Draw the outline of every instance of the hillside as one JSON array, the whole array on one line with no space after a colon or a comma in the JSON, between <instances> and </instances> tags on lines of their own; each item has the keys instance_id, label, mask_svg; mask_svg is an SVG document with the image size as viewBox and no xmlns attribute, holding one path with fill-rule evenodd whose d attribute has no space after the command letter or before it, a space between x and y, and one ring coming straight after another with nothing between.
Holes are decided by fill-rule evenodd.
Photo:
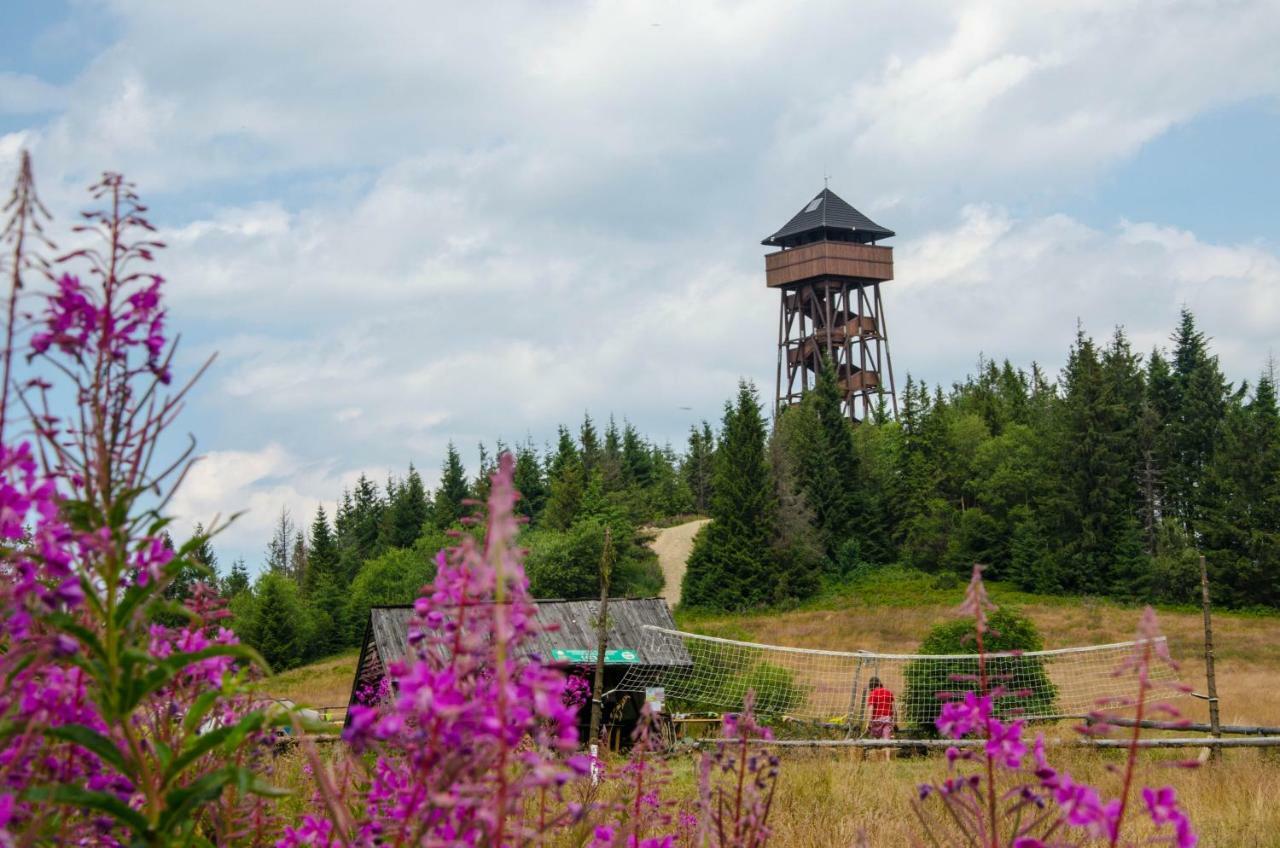
<instances>
[{"instance_id":1,"label":"hillside","mask_svg":"<svg viewBox=\"0 0 1280 848\"><path fill-rule=\"evenodd\" d=\"M792 646L844 650L911 652L931 627L954 616L964 590L958 581L897 569L885 569L862 577L796 609L735 615L705 615L676 612L681 628L711 635ZM1280 724L1280 703L1272 696L1280 671L1280 641L1273 639L1280 621L1276 616L1220 612L1215 614L1215 638L1223 722ZM998 582L988 585L996 604L1016 606L1035 620L1049 648L1124 641L1133 637L1141 608L1088 598L1056 598L1017 591ZM272 694L309 706L345 705L357 654L350 652L275 676L268 686ZM1159 617L1174 657L1182 664L1182 681L1203 692L1202 620L1198 609L1161 609ZM1204 702L1181 698L1180 707L1193 719L1204 720Z\"/></svg>"},{"instance_id":2,"label":"hillside","mask_svg":"<svg viewBox=\"0 0 1280 848\"><path fill-rule=\"evenodd\" d=\"M658 558L664 579L663 596L674 609L680 603L682 582L687 561L692 549L694 539L700 529L708 523L710 519L701 519L659 530L651 545Z\"/></svg>"}]
</instances>

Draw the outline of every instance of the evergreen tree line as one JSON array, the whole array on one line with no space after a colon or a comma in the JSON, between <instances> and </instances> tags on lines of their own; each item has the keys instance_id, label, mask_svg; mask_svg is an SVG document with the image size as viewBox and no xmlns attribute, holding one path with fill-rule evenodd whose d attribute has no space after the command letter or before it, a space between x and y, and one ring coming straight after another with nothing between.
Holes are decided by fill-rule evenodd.
<instances>
[{"instance_id":1,"label":"evergreen tree line","mask_svg":"<svg viewBox=\"0 0 1280 848\"><path fill-rule=\"evenodd\" d=\"M652 443L628 423L598 428L590 417L539 452L529 443L514 448L529 579L535 597L597 597L605 528L611 528L618 554L612 584L617 595L644 596L660 592L663 580L642 528L694 513L713 517L696 540L682 590L683 603L694 608L739 609L794 602L853 579L860 571L893 563L936 574L965 576L974 561L987 564L989 577L1043 593L1105 595L1134 601L1191 602L1198 593L1198 555L1206 555L1217 602L1280 607L1280 420L1271 366L1253 383L1232 387L1190 312L1183 312L1168 349L1138 355L1121 329L1101 344L1080 330L1056 379L1033 363L1029 371L984 360L975 374L945 390L907 378L895 420L882 400L870 420L854 427L843 414L833 368L820 369L814 389L769 427L756 388L745 382L725 408L718 432L706 423L692 429L682 453ZM435 491L428 491L415 468L380 487L365 476L341 496L332 518L321 506L305 529L281 513L256 580L239 561L220 582L234 613L234 627L276 667L286 667L358 645L371 605L410 602L434 573L434 558L454 530L465 532L470 500L483 500L499 443L470 477L457 450L450 444Z\"/></svg>"},{"instance_id":2,"label":"evergreen tree line","mask_svg":"<svg viewBox=\"0 0 1280 848\"><path fill-rule=\"evenodd\" d=\"M321 505L307 527L297 526L286 510L279 514L259 576L251 580L246 564L238 561L219 582L232 608L234 629L278 670L359 645L371 605L411 603L434 576L436 553L451 543L450 532L467 532L473 501L484 501L497 455L509 449L500 442L492 453L482 445L476 475L469 476L458 450L450 443L436 489L429 492L416 468L380 487L364 475L342 496L332 517ZM714 438L708 425L692 429L686 454L649 442L628 422L620 427L611 419L602 433L588 414L575 433L562 425L556 443L539 451L529 442L514 449L516 484L523 495L517 507L528 520L520 540L529 550L526 568L534 595L543 598L599 597L599 569L606 527L611 529L617 555L610 590L620 596L653 596L662 590L662 576L643 528L679 515L705 511L711 495L710 480Z\"/></svg>"},{"instance_id":3,"label":"evergreen tree line","mask_svg":"<svg viewBox=\"0 0 1280 848\"><path fill-rule=\"evenodd\" d=\"M1280 606L1280 428L1274 370L1270 363L1254 384L1228 384L1191 312L1183 310L1168 351L1157 348L1144 357L1134 352L1122 328L1101 345L1080 329L1056 381L1035 365L1028 371L984 360L976 374L944 391L907 378L897 420L890 420L882 402L870 422L854 427L840 414L840 395L831 368L823 368L803 402L784 411L769 432L754 387L744 383L726 410L714 458L709 509L714 521L698 536L683 587L683 603L709 608L738 609L804 598L863 569L894 562L925 571L965 575L975 561L987 564L989 577L1045 593L1103 595L1138 601L1185 602L1198 598L1198 556L1205 554L1216 600L1231 606Z\"/></svg>"}]
</instances>

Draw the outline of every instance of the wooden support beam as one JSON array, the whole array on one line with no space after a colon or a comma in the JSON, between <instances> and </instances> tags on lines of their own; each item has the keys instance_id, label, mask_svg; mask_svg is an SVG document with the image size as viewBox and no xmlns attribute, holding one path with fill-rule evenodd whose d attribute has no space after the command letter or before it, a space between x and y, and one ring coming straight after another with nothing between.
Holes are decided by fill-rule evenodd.
<instances>
[{"instance_id":1,"label":"wooden support beam","mask_svg":"<svg viewBox=\"0 0 1280 848\"><path fill-rule=\"evenodd\" d=\"M978 738L957 740L935 739L871 739L751 740L751 744L762 747L834 748L927 748L931 749L964 748L979 748L985 746L986 740ZM1197 748L1280 747L1280 736L1237 738L1208 738L1192 737L1140 739L1136 744L1139 749L1160 748ZM1086 739L1064 740L1046 739L1048 747L1126 749L1132 744L1132 740L1114 739ZM722 740L712 738L696 740L699 746L711 746Z\"/></svg>"}]
</instances>

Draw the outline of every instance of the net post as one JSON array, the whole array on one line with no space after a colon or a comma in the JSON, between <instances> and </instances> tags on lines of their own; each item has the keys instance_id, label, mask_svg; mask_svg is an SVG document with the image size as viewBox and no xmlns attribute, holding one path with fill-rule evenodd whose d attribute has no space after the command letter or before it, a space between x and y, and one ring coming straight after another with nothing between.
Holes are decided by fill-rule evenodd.
<instances>
[{"instance_id":1,"label":"net post","mask_svg":"<svg viewBox=\"0 0 1280 848\"><path fill-rule=\"evenodd\" d=\"M1204 626L1204 646L1210 726L1210 733L1213 738L1221 738L1221 732L1219 705L1216 688L1215 664L1212 631L1211 610L1206 558L1202 553L1199 558L1202 595L1202 606ZM1214 747L1209 753L1210 758L1218 757L1219 751Z\"/></svg>"},{"instance_id":2,"label":"net post","mask_svg":"<svg viewBox=\"0 0 1280 848\"><path fill-rule=\"evenodd\" d=\"M850 696L850 702L846 720L847 724L846 733L846 738L852 738L856 723L860 725L859 690L863 659L858 657L855 667Z\"/></svg>"}]
</instances>

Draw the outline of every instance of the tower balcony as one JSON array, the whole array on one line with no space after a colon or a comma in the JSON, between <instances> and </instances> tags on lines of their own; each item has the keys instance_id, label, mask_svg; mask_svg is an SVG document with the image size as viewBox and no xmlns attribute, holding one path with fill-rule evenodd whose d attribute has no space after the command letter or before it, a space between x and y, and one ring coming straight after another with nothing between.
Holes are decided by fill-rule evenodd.
<instances>
[{"instance_id":1,"label":"tower balcony","mask_svg":"<svg viewBox=\"0 0 1280 848\"><path fill-rule=\"evenodd\" d=\"M789 249L780 250L765 256L767 286L776 288L788 286L806 281L830 277L879 282L893 279L893 256L891 247L824 240Z\"/></svg>"}]
</instances>

